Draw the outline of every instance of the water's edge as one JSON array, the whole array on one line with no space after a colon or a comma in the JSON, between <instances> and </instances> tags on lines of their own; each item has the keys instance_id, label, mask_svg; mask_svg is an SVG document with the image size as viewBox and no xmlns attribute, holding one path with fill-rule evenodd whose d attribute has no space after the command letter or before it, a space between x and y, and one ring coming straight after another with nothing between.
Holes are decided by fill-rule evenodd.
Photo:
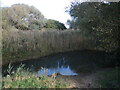
<instances>
[{"instance_id":1,"label":"water's edge","mask_svg":"<svg viewBox=\"0 0 120 90\"><path fill-rule=\"evenodd\" d=\"M14 67L18 67L21 63L26 65L26 67L31 69L39 75L40 74L45 74L43 73L47 72L49 76L50 75L54 73L60 73L62 75L78 75L79 73L80 72L87 73L92 71L90 70L94 71L100 67L101 67L102 63L104 63L105 59L105 52L98 51L82 50L83 51L79 50L81 51L76 51L68 52L53 54L46 56L35 59L24 60L22 61L12 63L12 64ZM5 66L7 69L8 65L8 64L4 65L3 66L3 70L5 70ZM43 69L40 68L42 67Z\"/></svg>"},{"instance_id":2,"label":"water's edge","mask_svg":"<svg viewBox=\"0 0 120 90\"><path fill-rule=\"evenodd\" d=\"M87 50L92 51L101 51L103 50L90 49L82 49L80 50L70 50L62 52L49 53L41 55L41 53L37 53L36 55L30 56L26 56L22 58L17 58L14 60L5 60L5 62L3 58L2 61L2 65L0 65L1 66L8 65L10 63L17 63L18 61L18 63L22 61L32 60L41 58L46 57L52 55L64 53L70 52L81 51L89 51Z\"/></svg>"}]
</instances>

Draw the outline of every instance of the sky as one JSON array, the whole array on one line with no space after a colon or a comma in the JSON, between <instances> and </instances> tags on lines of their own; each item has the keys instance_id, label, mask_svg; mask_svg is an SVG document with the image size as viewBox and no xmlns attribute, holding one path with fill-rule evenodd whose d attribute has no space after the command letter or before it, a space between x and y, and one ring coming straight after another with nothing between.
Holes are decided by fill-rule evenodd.
<instances>
[{"instance_id":1,"label":"sky","mask_svg":"<svg viewBox=\"0 0 120 90\"><path fill-rule=\"evenodd\" d=\"M65 8L70 6L71 1L75 1L73 0L2 0L1 3L2 7L6 6L4 7L10 7L11 5L20 3L21 4L27 4L27 5L36 7L38 10L39 8L39 10L45 17L45 18L49 19L53 19L58 21L64 23L67 28L68 26L66 23L68 19L71 19L70 15L66 12L65 13Z\"/></svg>"}]
</instances>

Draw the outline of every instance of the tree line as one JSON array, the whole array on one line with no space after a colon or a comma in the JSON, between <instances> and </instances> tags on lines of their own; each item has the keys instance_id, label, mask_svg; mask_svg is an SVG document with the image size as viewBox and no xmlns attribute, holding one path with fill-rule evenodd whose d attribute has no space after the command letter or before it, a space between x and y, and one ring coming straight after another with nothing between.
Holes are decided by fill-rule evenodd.
<instances>
[{"instance_id":1,"label":"tree line","mask_svg":"<svg viewBox=\"0 0 120 90\"><path fill-rule=\"evenodd\" d=\"M33 6L29 6L25 4L15 4L10 7L2 7L2 29L6 29L15 28L21 30L39 30L43 28L50 28L62 30L67 28L65 26L64 24L60 22L55 20L51 20L50 18L50 20L46 19L42 13L37 9Z\"/></svg>"}]
</instances>

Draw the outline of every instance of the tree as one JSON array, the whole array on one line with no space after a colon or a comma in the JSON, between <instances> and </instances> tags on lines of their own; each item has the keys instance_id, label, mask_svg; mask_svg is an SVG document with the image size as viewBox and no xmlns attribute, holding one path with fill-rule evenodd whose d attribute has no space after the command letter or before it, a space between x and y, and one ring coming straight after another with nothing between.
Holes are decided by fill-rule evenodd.
<instances>
[{"instance_id":1,"label":"tree","mask_svg":"<svg viewBox=\"0 0 120 90\"><path fill-rule=\"evenodd\" d=\"M72 4L71 2L71 6L69 10L69 14L71 15L72 19L72 21L69 20L68 22L70 26L70 28L79 29L84 35L89 36L87 35L94 37L96 40L96 44L98 47L102 47L105 51L114 51L119 49L120 51L120 38L119 40L120 31L118 29L120 21L120 12L119 10L120 6L120 2L111 2L107 3L99 2L85 2L81 3L77 2L73 2Z\"/></svg>"},{"instance_id":2,"label":"tree","mask_svg":"<svg viewBox=\"0 0 120 90\"><path fill-rule=\"evenodd\" d=\"M26 5L24 4L15 4L10 7L9 8L7 7L2 8L2 13L3 19L2 17L3 26L3 30L6 26L6 24L13 26L18 29L24 30L33 29L39 29L45 26L46 20L39 10L38 11L35 7Z\"/></svg>"},{"instance_id":3,"label":"tree","mask_svg":"<svg viewBox=\"0 0 120 90\"><path fill-rule=\"evenodd\" d=\"M63 23L59 23L61 22L54 20L50 19L48 20L47 21L47 22L45 26L45 28L50 28L62 30L66 29L65 25Z\"/></svg>"}]
</instances>

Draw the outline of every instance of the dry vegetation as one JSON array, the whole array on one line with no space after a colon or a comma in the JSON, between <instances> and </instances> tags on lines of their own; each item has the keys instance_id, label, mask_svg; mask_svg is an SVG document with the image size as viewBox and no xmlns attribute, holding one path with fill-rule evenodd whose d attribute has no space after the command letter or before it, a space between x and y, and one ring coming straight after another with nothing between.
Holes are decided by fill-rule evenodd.
<instances>
[{"instance_id":1,"label":"dry vegetation","mask_svg":"<svg viewBox=\"0 0 120 90\"><path fill-rule=\"evenodd\" d=\"M58 31L60 30L31 30L25 31L17 30L13 29L15 30L4 30L2 31L3 39L3 52L2 50L3 56L3 63L11 61L27 59L31 58L45 56L54 53L69 51L76 50L86 49L90 49L94 47L93 42L94 41L90 38L86 38L82 36L80 31L70 30Z\"/></svg>"}]
</instances>

